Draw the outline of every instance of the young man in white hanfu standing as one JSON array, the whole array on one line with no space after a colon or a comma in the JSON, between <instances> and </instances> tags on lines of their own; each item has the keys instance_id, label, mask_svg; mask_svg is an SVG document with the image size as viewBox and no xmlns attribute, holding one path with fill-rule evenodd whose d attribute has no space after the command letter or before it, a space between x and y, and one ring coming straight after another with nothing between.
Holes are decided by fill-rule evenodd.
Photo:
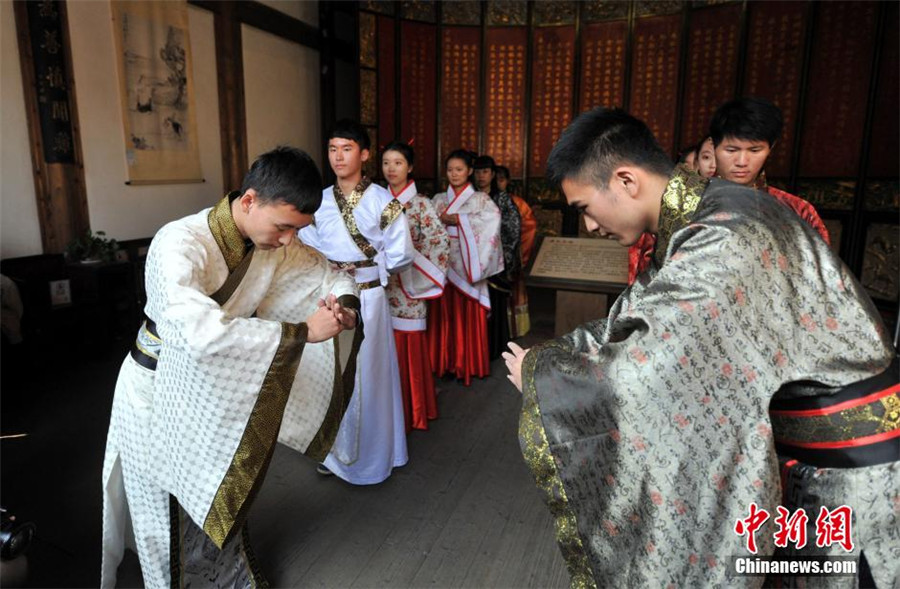
<instances>
[{"instance_id":1,"label":"young man in white hanfu standing","mask_svg":"<svg viewBox=\"0 0 900 589\"><path fill-rule=\"evenodd\" d=\"M101 587L114 587L127 536L133 533L145 587L253 587L266 585L247 544L246 514L265 476L277 439L319 461L333 444L350 392L344 392L331 339L343 329L355 327L359 305L354 284L316 252L296 241L295 231L309 223L320 202L321 175L309 155L293 148L278 148L259 157L248 172L240 191L230 193L211 208L165 225L154 237L146 259L146 320L120 370L115 392L103 468L103 534Z\"/></svg>"},{"instance_id":2,"label":"young man in white hanfu standing","mask_svg":"<svg viewBox=\"0 0 900 589\"><path fill-rule=\"evenodd\" d=\"M331 262L354 276L360 292L364 339L360 349L355 389L333 448L319 469L322 474L333 473L349 483L360 485L380 483L389 477L393 468L407 463L406 435L400 379L389 305L385 293L389 273L400 272L413 263L415 253L403 207L389 192L363 175L362 164L369 159L369 138L364 128L356 121L342 120L337 122L328 139L329 162L337 178L336 183L324 190L322 205L316 213L314 223L299 231L300 239L326 256Z\"/></svg>"}]
</instances>

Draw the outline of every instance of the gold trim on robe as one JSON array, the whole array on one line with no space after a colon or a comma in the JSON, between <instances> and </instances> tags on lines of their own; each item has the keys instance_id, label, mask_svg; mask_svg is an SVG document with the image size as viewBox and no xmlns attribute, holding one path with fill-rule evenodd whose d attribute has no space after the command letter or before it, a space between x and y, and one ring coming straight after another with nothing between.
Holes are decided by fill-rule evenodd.
<instances>
[{"instance_id":1,"label":"gold trim on robe","mask_svg":"<svg viewBox=\"0 0 900 589\"><path fill-rule=\"evenodd\" d=\"M274 450L284 411L307 337L307 325L282 323L282 335L280 343L267 373L241 440L230 465L213 501L203 527L210 539L221 549L244 520L248 509L263 480Z\"/></svg>"},{"instance_id":2,"label":"gold trim on robe","mask_svg":"<svg viewBox=\"0 0 900 589\"><path fill-rule=\"evenodd\" d=\"M658 267L662 266L665 260L669 242L673 234L685 226L693 216L709 183L709 179L702 177L683 165L678 165L663 192L658 227L657 240L654 252L654 259Z\"/></svg>"},{"instance_id":3,"label":"gold trim on robe","mask_svg":"<svg viewBox=\"0 0 900 589\"><path fill-rule=\"evenodd\" d=\"M398 200L392 200L383 210L381 216L380 228L383 231L399 218L404 211L404 207Z\"/></svg>"},{"instance_id":4,"label":"gold trim on robe","mask_svg":"<svg viewBox=\"0 0 900 589\"><path fill-rule=\"evenodd\" d=\"M546 495L548 506L554 519L557 540L571 577L571 588L596 588L596 583L579 532L575 513L570 505L561 479L549 446L538 403L534 380L535 366L538 356L535 351L552 347L563 347L557 342L549 342L535 348L527 354L523 361L521 369L523 390L523 407L521 413L519 427L519 438L524 458L535 479L537 486Z\"/></svg>"},{"instance_id":5,"label":"gold trim on robe","mask_svg":"<svg viewBox=\"0 0 900 589\"><path fill-rule=\"evenodd\" d=\"M219 201L209 212L208 219L210 229L225 259L229 272L233 272L245 257L247 247L244 240L234 221L231 210L231 200L238 195L233 191Z\"/></svg>"},{"instance_id":6,"label":"gold trim on robe","mask_svg":"<svg viewBox=\"0 0 900 589\"><path fill-rule=\"evenodd\" d=\"M371 259L375 257L378 253L375 247L371 245L361 233L358 228L353 213L354 208L359 204L367 188L371 185L371 181L364 176L361 181L356 187L350 195L346 196L342 192L338 183L333 186L333 194L342 218L347 229L351 237L356 245L365 256Z\"/></svg>"}]
</instances>

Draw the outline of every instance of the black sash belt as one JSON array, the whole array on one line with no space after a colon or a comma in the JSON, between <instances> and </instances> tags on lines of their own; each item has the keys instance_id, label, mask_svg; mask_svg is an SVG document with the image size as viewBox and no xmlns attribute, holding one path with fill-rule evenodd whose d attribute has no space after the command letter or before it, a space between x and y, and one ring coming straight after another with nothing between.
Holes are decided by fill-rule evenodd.
<instances>
[{"instance_id":1,"label":"black sash belt","mask_svg":"<svg viewBox=\"0 0 900 589\"><path fill-rule=\"evenodd\" d=\"M830 388L814 383L792 383L786 386L776 395L769 408L776 448L780 455L790 457L813 466L829 468L853 468L871 466L900 460L900 365L896 357L890 367L879 375L842 387ZM781 401L778 396L790 397Z\"/></svg>"},{"instance_id":2,"label":"black sash belt","mask_svg":"<svg viewBox=\"0 0 900 589\"><path fill-rule=\"evenodd\" d=\"M130 351L132 358L140 365L150 370L156 370L158 358L158 351L161 345L161 340L157 332L155 324L152 320L147 319L141 327L137 337Z\"/></svg>"}]
</instances>

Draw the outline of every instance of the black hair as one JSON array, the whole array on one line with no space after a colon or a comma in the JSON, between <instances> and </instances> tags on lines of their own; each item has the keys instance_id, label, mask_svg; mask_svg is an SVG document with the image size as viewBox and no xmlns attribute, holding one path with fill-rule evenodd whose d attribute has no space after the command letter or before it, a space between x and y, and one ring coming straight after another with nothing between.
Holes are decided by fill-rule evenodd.
<instances>
[{"instance_id":1,"label":"black hair","mask_svg":"<svg viewBox=\"0 0 900 589\"><path fill-rule=\"evenodd\" d=\"M681 149L678 153L676 157L676 163L685 163L688 156L694 154L696 159L699 154L700 149L702 145L703 141L686 146Z\"/></svg>"},{"instance_id":2,"label":"black hair","mask_svg":"<svg viewBox=\"0 0 900 589\"><path fill-rule=\"evenodd\" d=\"M327 142L334 138L341 138L355 141L359 146L361 150L366 150L370 149L370 141L369 136L365 128L357 121L350 119L342 119L336 122L327 138Z\"/></svg>"},{"instance_id":3,"label":"black hair","mask_svg":"<svg viewBox=\"0 0 900 589\"><path fill-rule=\"evenodd\" d=\"M771 102L763 98L751 97L745 97L729 101L718 108L711 119L709 135L712 137L714 145L718 146L725 137L733 137L739 139L751 141L767 141L771 148L780 137L783 126L783 117L780 109Z\"/></svg>"},{"instance_id":4,"label":"black hair","mask_svg":"<svg viewBox=\"0 0 900 589\"><path fill-rule=\"evenodd\" d=\"M547 164L547 178L551 186L559 189L563 180L573 179L605 189L615 168L623 164L631 164L656 174L668 177L673 169L672 161L659 145L646 124L620 109L610 109L599 107L580 114L564 131L550 153Z\"/></svg>"},{"instance_id":5,"label":"black hair","mask_svg":"<svg viewBox=\"0 0 900 589\"><path fill-rule=\"evenodd\" d=\"M467 150L462 149L458 149L451 152L445 159L445 168L451 159L462 159L468 168L473 168L474 154Z\"/></svg>"},{"instance_id":6,"label":"black hair","mask_svg":"<svg viewBox=\"0 0 900 589\"><path fill-rule=\"evenodd\" d=\"M495 177L499 177L502 176L509 180L511 179L511 176L509 168L505 166L500 165L495 167Z\"/></svg>"},{"instance_id":7,"label":"black hair","mask_svg":"<svg viewBox=\"0 0 900 589\"><path fill-rule=\"evenodd\" d=\"M406 142L395 140L384 147L382 155L389 151L396 151L402 154L411 168L414 165L415 155L413 148Z\"/></svg>"},{"instance_id":8,"label":"black hair","mask_svg":"<svg viewBox=\"0 0 900 589\"><path fill-rule=\"evenodd\" d=\"M319 170L312 158L305 152L289 146L280 146L259 156L253 163L243 180L241 194L252 188L256 191L258 199L263 203L282 202L292 205L301 213L314 214L320 206L322 199L322 178Z\"/></svg>"},{"instance_id":9,"label":"black hair","mask_svg":"<svg viewBox=\"0 0 900 589\"><path fill-rule=\"evenodd\" d=\"M495 161L491 156L487 155L481 155L474 159L473 166L474 169L483 169L490 168L493 172L495 169Z\"/></svg>"}]
</instances>

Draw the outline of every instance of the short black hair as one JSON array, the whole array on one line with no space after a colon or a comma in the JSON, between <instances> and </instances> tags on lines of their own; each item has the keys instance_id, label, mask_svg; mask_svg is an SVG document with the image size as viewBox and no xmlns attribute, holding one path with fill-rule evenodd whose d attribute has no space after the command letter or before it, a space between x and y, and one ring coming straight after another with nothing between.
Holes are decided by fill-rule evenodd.
<instances>
[{"instance_id":1,"label":"short black hair","mask_svg":"<svg viewBox=\"0 0 900 589\"><path fill-rule=\"evenodd\" d=\"M744 97L729 101L718 108L711 119L709 135L712 137L714 145L718 146L726 136L749 141L767 141L771 148L780 137L783 126L783 117L780 109L771 102L763 98L751 97Z\"/></svg>"},{"instance_id":2,"label":"short black hair","mask_svg":"<svg viewBox=\"0 0 900 589\"><path fill-rule=\"evenodd\" d=\"M510 181L511 177L509 168L505 166L499 165L495 167L495 173L497 178L502 177Z\"/></svg>"},{"instance_id":3,"label":"short black hair","mask_svg":"<svg viewBox=\"0 0 900 589\"><path fill-rule=\"evenodd\" d=\"M685 163L688 156L694 153L695 157L699 155L699 152L702 145L703 141L697 143L689 145L681 149L678 153L676 157L676 163Z\"/></svg>"},{"instance_id":4,"label":"short black hair","mask_svg":"<svg viewBox=\"0 0 900 589\"><path fill-rule=\"evenodd\" d=\"M321 205L323 181L318 167L309 155L303 151L289 146L280 146L259 156L253 163L243 180L241 194L252 188L262 203L283 202L294 206L299 213L314 214Z\"/></svg>"},{"instance_id":5,"label":"short black hair","mask_svg":"<svg viewBox=\"0 0 900 589\"><path fill-rule=\"evenodd\" d=\"M365 128L357 121L350 119L341 119L336 122L326 140L329 141L334 138L341 138L355 141L359 146L361 150L370 150L370 141L369 136Z\"/></svg>"},{"instance_id":6,"label":"short black hair","mask_svg":"<svg viewBox=\"0 0 900 589\"><path fill-rule=\"evenodd\" d=\"M394 140L383 149L382 155L389 151L396 151L402 154L411 168L414 164L415 154L412 146L405 142L397 140Z\"/></svg>"},{"instance_id":7,"label":"short black hair","mask_svg":"<svg viewBox=\"0 0 900 589\"><path fill-rule=\"evenodd\" d=\"M445 168L451 159L461 159L465 163L468 168L473 168L474 154L468 150L462 149L458 149L453 151L446 157L445 162Z\"/></svg>"},{"instance_id":8,"label":"short black hair","mask_svg":"<svg viewBox=\"0 0 900 589\"><path fill-rule=\"evenodd\" d=\"M565 129L549 155L547 165L547 179L552 187L559 189L564 179L573 179L605 189L615 168L622 164L636 165L650 172L667 177L672 173L673 165L668 155L661 148L646 124L622 110L597 107L580 115Z\"/></svg>"}]
</instances>

